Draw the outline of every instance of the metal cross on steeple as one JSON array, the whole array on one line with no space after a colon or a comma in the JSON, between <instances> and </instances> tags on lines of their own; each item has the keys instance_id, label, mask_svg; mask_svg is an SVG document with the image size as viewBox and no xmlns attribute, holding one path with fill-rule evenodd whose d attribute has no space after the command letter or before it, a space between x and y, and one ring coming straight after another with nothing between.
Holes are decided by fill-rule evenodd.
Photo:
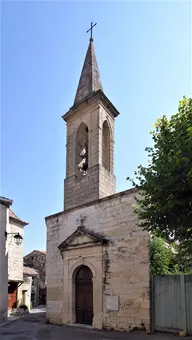
<instances>
[{"instance_id":1,"label":"metal cross on steeple","mask_svg":"<svg viewBox=\"0 0 192 340\"><path fill-rule=\"evenodd\" d=\"M91 41L93 41L92 34L93 27L96 26L97 23L96 22L93 26L93 22L91 22L91 26L89 30L87 30L87 34L90 30L91 31L90 40Z\"/></svg>"}]
</instances>

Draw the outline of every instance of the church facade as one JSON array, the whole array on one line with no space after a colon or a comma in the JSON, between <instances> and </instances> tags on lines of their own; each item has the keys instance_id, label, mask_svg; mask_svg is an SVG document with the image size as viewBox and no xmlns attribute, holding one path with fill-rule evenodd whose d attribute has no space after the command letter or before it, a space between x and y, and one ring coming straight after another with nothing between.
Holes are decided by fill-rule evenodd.
<instances>
[{"instance_id":1,"label":"church facade","mask_svg":"<svg viewBox=\"0 0 192 340\"><path fill-rule=\"evenodd\" d=\"M67 126L66 169L66 177L64 185L64 211L45 217L47 229L47 259L46 269L47 291L47 320L52 323L61 324L87 324L99 329L130 330L134 327L149 329L150 318L149 307L149 269L148 234L140 229L137 225L137 218L133 210L134 198L137 193L132 189L116 193L116 184L114 173L114 122L119 113L104 93L101 82L92 39L91 37L73 105L63 118Z\"/></svg>"}]
</instances>

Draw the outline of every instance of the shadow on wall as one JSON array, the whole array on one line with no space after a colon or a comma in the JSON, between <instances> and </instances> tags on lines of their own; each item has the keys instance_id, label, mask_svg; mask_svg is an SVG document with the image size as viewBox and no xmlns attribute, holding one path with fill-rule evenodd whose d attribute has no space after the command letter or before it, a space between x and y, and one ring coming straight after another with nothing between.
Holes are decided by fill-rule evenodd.
<instances>
[{"instance_id":1,"label":"shadow on wall","mask_svg":"<svg viewBox=\"0 0 192 340\"><path fill-rule=\"evenodd\" d=\"M44 288L40 288L39 293L39 304L41 304L45 305L46 303L46 287Z\"/></svg>"}]
</instances>

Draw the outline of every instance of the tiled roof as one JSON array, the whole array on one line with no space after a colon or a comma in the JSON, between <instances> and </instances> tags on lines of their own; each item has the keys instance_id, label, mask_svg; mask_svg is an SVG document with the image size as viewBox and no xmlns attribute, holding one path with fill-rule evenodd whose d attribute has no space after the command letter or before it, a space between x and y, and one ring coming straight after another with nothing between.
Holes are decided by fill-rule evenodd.
<instances>
[{"instance_id":1,"label":"tiled roof","mask_svg":"<svg viewBox=\"0 0 192 340\"><path fill-rule=\"evenodd\" d=\"M23 270L23 274L31 276L39 276L39 272L36 270L32 268L28 267L25 267L24 265Z\"/></svg>"},{"instance_id":2,"label":"tiled roof","mask_svg":"<svg viewBox=\"0 0 192 340\"><path fill-rule=\"evenodd\" d=\"M28 222L26 222L22 220L10 209L9 210L9 218L11 218L17 221L17 222L22 224L23 225L28 225Z\"/></svg>"},{"instance_id":3,"label":"tiled roof","mask_svg":"<svg viewBox=\"0 0 192 340\"><path fill-rule=\"evenodd\" d=\"M24 256L24 258L27 257L32 254L35 253L35 252L46 256L46 252L41 250L34 250Z\"/></svg>"}]
</instances>

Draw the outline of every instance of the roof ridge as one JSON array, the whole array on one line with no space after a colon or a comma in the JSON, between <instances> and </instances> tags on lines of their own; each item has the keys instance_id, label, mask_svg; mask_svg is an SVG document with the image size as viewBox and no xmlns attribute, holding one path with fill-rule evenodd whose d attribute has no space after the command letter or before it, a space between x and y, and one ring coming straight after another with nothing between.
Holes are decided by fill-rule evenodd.
<instances>
[{"instance_id":1,"label":"roof ridge","mask_svg":"<svg viewBox=\"0 0 192 340\"><path fill-rule=\"evenodd\" d=\"M34 249L35 250L33 250L27 254L25 255L24 256L24 257L34 252L36 252L41 253L46 255L46 251Z\"/></svg>"},{"instance_id":2,"label":"roof ridge","mask_svg":"<svg viewBox=\"0 0 192 340\"><path fill-rule=\"evenodd\" d=\"M39 276L39 271L37 269L27 266L24 265L23 268L23 273L30 276L37 275Z\"/></svg>"}]
</instances>

